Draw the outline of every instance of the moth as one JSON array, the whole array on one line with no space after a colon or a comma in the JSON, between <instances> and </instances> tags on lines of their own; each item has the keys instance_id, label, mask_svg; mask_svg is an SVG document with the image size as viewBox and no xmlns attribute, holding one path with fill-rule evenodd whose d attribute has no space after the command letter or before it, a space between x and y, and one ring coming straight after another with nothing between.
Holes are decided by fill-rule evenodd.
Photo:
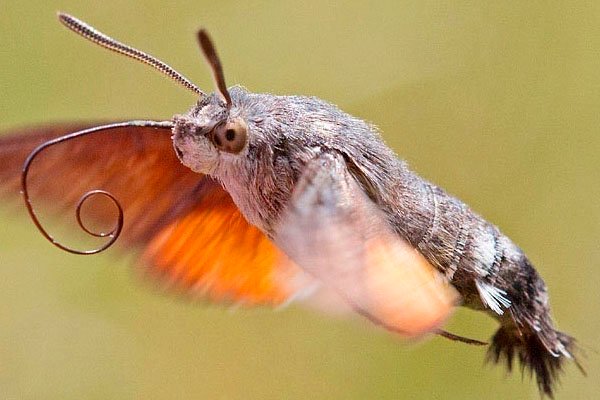
<instances>
[{"instance_id":1,"label":"moth","mask_svg":"<svg viewBox=\"0 0 600 400\"><path fill-rule=\"evenodd\" d=\"M58 18L66 27L98 45L150 65L199 97L190 110L167 121L138 120L104 125L80 124L39 127L0 136L0 188L5 195L23 193L28 211L41 232L58 247L76 253L96 253L118 241L127 249L138 249L143 270L175 290L213 301L260 305L281 305L293 300L316 298L321 305L342 304L380 326L409 338L432 333L477 344L440 329L457 304L487 313L500 323L488 349L488 359L512 369L515 356L523 368L534 374L541 393L551 397L565 360L575 360L575 339L555 329L552 321L546 285L519 247L465 204L413 172L383 142L377 129L318 98L252 93L240 86L226 87L222 66L207 31L198 31L199 45L212 71L216 90L209 95L162 61L115 40L68 14L59 13ZM88 234L109 239L102 247L81 252L62 244L47 232L34 208L35 199L61 215L75 205L77 222ZM113 206L96 208L90 217L94 222L116 218L116 225L108 232L94 230L83 216L88 200L101 196Z\"/></svg>"}]
</instances>

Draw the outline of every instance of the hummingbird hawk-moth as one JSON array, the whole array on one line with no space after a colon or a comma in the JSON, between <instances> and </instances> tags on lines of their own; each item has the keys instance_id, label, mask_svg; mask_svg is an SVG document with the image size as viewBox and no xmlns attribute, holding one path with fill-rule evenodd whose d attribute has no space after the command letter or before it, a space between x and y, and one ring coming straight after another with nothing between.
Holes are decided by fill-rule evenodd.
<instances>
[{"instance_id":1,"label":"hummingbird hawk-moth","mask_svg":"<svg viewBox=\"0 0 600 400\"><path fill-rule=\"evenodd\" d=\"M501 324L489 344L488 358L512 368L514 358L535 375L541 393L551 396L565 360L574 358L575 340L554 328L545 284L521 249L492 225L459 200L412 172L384 143L375 127L318 98L252 93L239 86L227 88L218 55L206 31L198 31L199 44L213 74L216 91L209 95L162 61L111 38L70 15L59 13L59 20L70 29L101 46L151 65L199 97L190 110L167 121L131 121L104 125L80 124L45 126L0 137L0 188L4 194L23 194L28 211L41 232L58 247L76 253L96 253L117 242L139 250L142 269L174 289L214 301L248 304L277 305L321 293L326 301L338 301L377 324L410 338L434 332L457 340L470 341L440 330L456 304L486 312ZM109 238L101 248L81 252L61 244L47 232L33 207L33 198L43 199L44 207L62 215L74 205L78 224L89 234ZM82 212L88 200L101 195L109 199L115 208L95 209L90 219L103 222L117 216L116 224L109 232L98 232L88 226Z\"/></svg>"}]
</instances>

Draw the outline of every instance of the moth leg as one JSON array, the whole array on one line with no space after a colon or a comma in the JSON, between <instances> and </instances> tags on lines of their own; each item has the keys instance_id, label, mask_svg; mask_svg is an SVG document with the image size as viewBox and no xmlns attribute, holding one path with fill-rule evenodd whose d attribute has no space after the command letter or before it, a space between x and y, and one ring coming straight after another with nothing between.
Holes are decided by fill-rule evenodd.
<instances>
[{"instance_id":1,"label":"moth leg","mask_svg":"<svg viewBox=\"0 0 600 400\"><path fill-rule=\"evenodd\" d=\"M421 254L393 232L383 214L364 192L349 171L342 155L325 153L308 163L298 182L287 207L275 231L274 241L294 262L324 285L338 293L355 311L390 330L412 337L419 336L437 329L446 319L452 311L457 299L456 293L437 271L426 260Z\"/></svg>"}]
</instances>

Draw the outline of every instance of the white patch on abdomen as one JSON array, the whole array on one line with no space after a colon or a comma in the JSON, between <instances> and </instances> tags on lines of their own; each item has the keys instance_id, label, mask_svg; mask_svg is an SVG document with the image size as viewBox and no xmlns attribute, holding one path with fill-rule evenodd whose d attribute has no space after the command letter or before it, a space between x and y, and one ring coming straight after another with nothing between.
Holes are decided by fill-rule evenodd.
<instances>
[{"instance_id":1,"label":"white patch on abdomen","mask_svg":"<svg viewBox=\"0 0 600 400\"><path fill-rule=\"evenodd\" d=\"M474 263L473 268L475 269L479 276L486 276L489 272L495 261L496 247L496 240L492 233L488 231L485 231L480 235L473 237L472 247Z\"/></svg>"}]
</instances>

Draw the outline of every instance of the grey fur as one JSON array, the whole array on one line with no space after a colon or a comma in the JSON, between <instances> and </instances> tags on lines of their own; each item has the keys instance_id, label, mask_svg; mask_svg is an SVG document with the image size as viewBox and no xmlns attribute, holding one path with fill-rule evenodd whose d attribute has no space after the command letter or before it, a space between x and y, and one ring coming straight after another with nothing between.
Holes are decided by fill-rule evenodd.
<instances>
[{"instance_id":1,"label":"grey fur","mask_svg":"<svg viewBox=\"0 0 600 400\"><path fill-rule=\"evenodd\" d=\"M326 153L341 155L354 178L385 215L391 229L420 251L456 287L463 299L463 305L476 310L485 310L501 323L500 332L494 337L489 356L495 361L505 358L511 368L513 355L517 355L523 365L535 372L541 391L550 396L563 358L571 358L574 345L572 338L555 330L551 320L546 286L521 250L494 226L486 221L462 202L414 173L384 143L375 127L345 113L333 105L317 98L250 93L241 87L231 87L232 107L228 112L222 100L216 95L202 98L187 114L174 117L174 145L183 163L195 171L209 174L219 180L247 219L271 238L275 237L278 224L305 166L320 155ZM243 118L248 126L248 143L240 154L219 153L213 146L207 134L215 123L238 117Z\"/></svg>"}]
</instances>

